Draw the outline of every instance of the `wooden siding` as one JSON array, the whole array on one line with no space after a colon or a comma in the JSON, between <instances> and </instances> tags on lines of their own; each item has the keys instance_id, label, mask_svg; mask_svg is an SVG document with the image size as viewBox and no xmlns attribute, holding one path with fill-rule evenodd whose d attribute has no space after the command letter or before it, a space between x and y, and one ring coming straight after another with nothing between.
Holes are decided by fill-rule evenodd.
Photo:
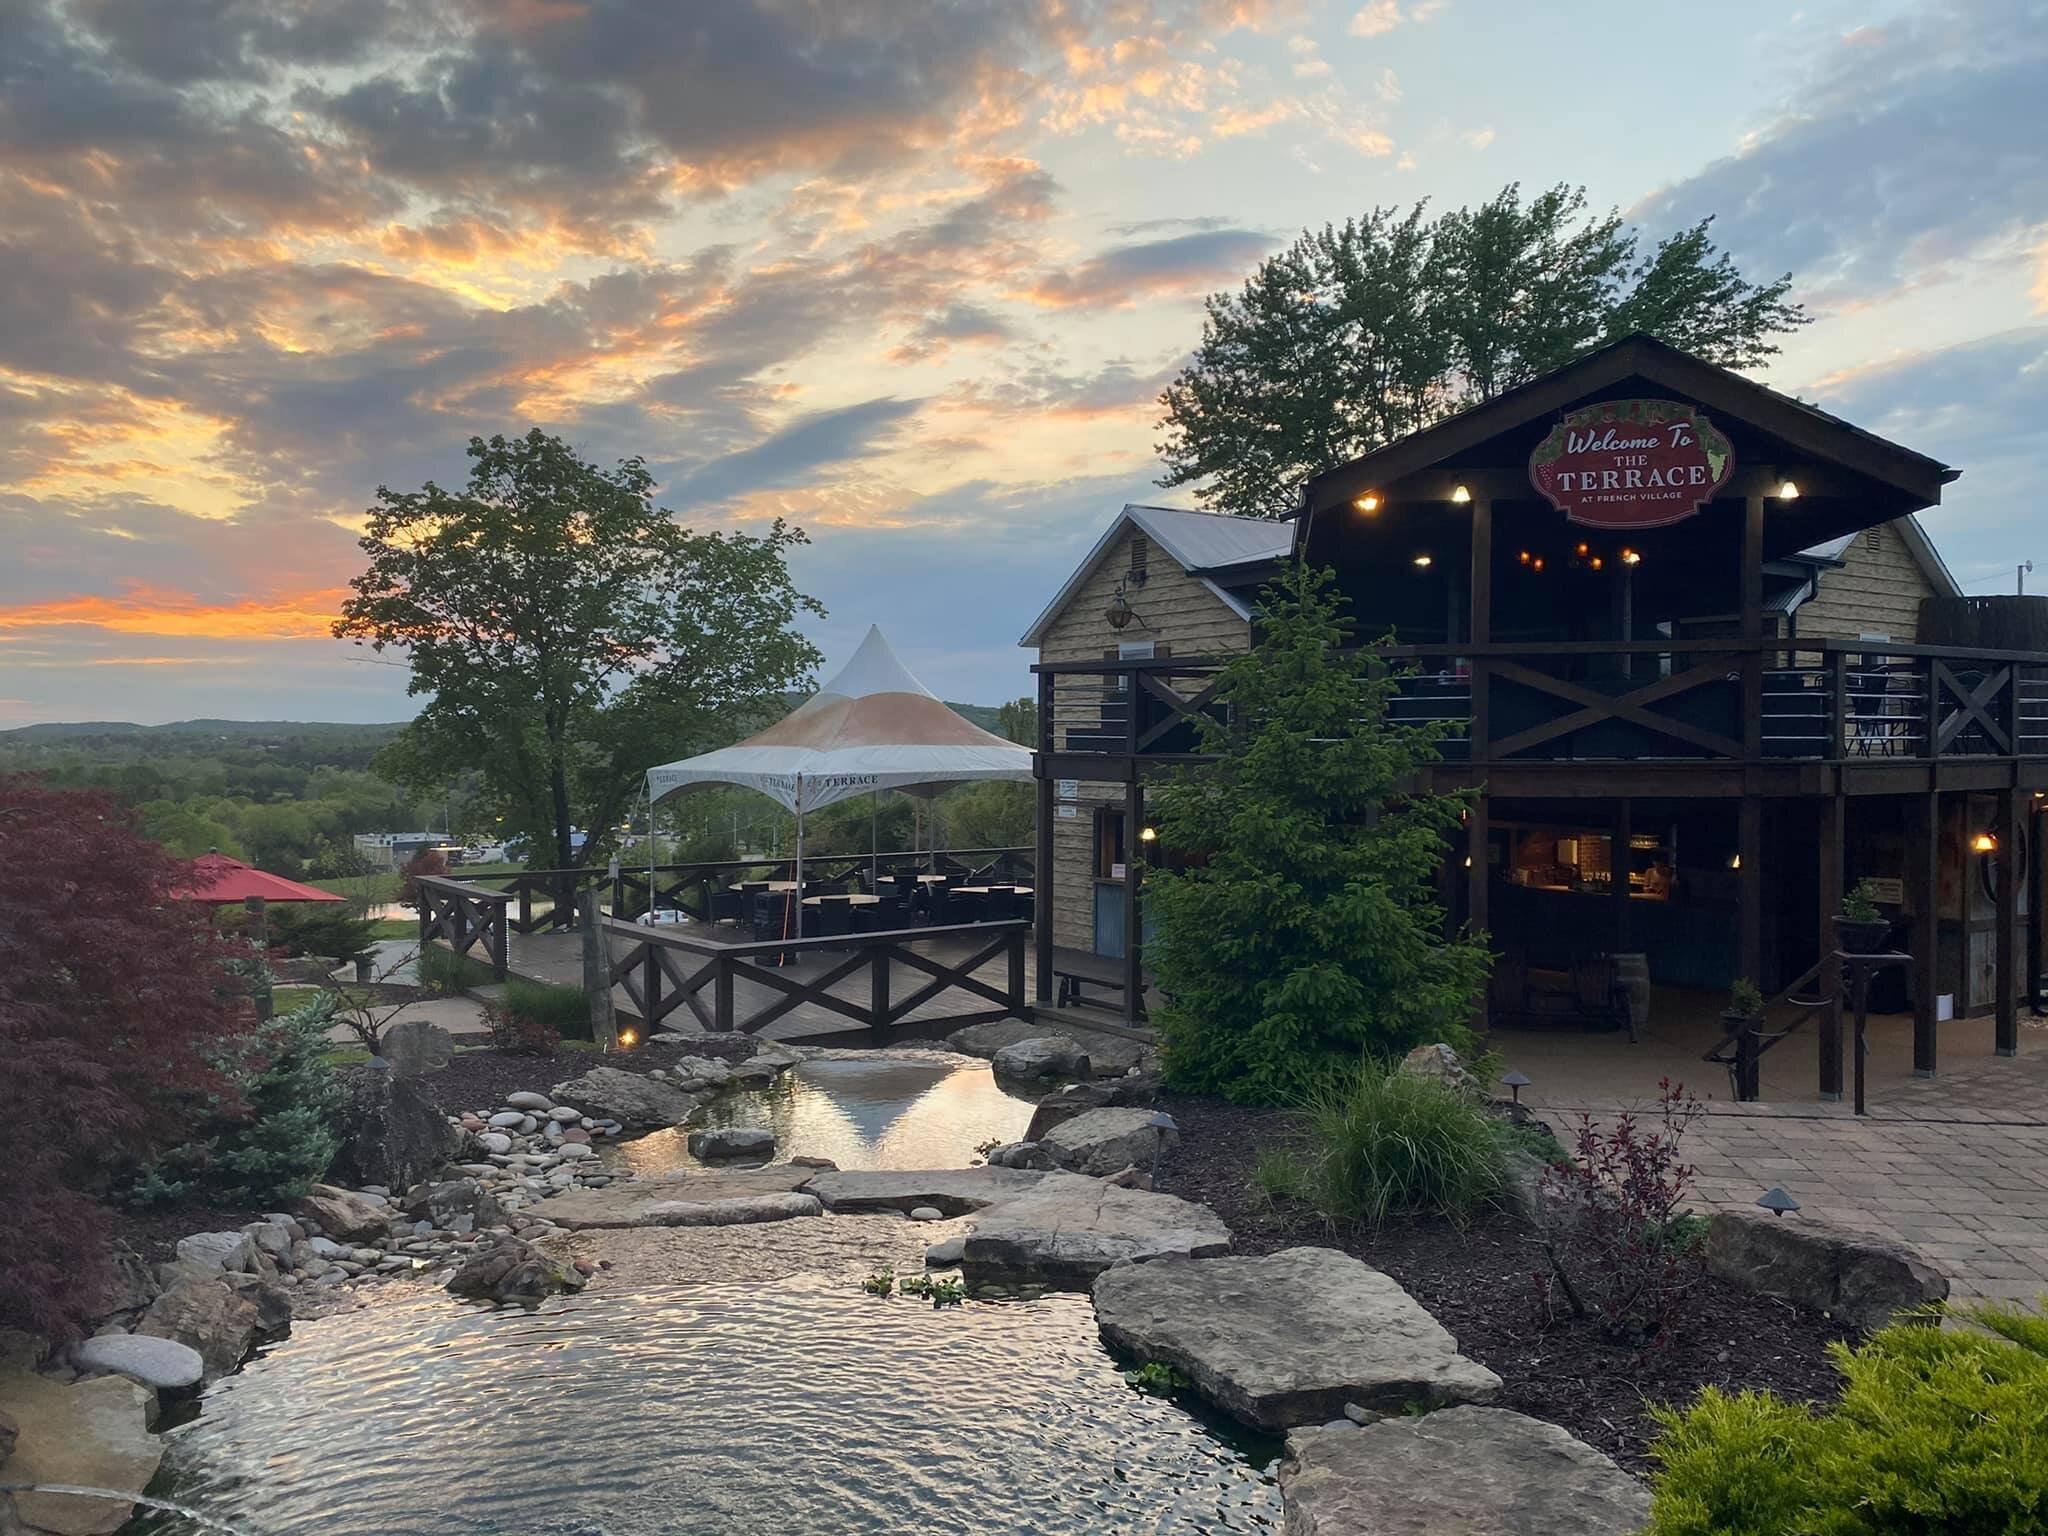
<instances>
[{"instance_id":1,"label":"wooden siding","mask_svg":"<svg viewBox=\"0 0 2048 1536\"><path fill-rule=\"evenodd\" d=\"M1916 643L1920 600L1936 591L1895 524L1884 524L1857 534L1842 556L1842 568L1820 572L1816 597L1797 609L1796 632L1801 639L1837 638L1853 640L1867 634L1882 634L1899 643ZM1869 534L1877 534L1873 550Z\"/></svg>"},{"instance_id":2,"label":"wooden siding","mask_svg":"<svg viewBox=\"0 0 2048 1536\"><path fill-rule=\"evenodd\" d=\"M1119 634L1104 617L1117 584L1130 568L1130 528L1109 547L1041 636L1040 661L1093 661L1115 652L1120 641L1152 640L1174 658L1229 654L1249 648L1251 627L1198 578L1192 577L1155 541L1149 541L1148 581L1127 594L1137 618ZM1055 944L1088 952L1094 951L1094 807L1123 802L1121 785L1083 780L1073 817L1056 816L1053 825L1053 924Z\"/></svg>"}]
</instances>

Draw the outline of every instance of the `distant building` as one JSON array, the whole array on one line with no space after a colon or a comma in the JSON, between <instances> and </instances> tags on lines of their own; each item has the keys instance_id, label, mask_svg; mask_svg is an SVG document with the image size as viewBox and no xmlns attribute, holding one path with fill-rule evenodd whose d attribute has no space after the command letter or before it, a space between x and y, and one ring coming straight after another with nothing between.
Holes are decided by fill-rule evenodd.
<instances>
[{"instance_id":1,"label":"distant building","mask_svg":"<svg viewBox=\"0 0 2048 1536\"><path fill-rule=\"evenodd\" d=\"M355 834L353 841L356 852L375 865L396 871L422 851L437 848L454 851L447 833L427 831L413 832L390 832Z\"/></svg>"}]
</instances>

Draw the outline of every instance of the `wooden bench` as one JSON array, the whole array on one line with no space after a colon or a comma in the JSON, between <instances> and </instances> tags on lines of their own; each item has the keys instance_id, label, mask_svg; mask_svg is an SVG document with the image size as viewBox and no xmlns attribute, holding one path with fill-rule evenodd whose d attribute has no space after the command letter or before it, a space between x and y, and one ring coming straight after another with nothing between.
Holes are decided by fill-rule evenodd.
<instances>
[{"instance_id":1,"label":"wooden bench","mask_svg":"<svg viewBox=\"0 0 2048 1536\"><path fill-rule=\"evenodd\" d=\"M1064 1008L1084 1003L1083 988L1092 986L1120 996L1125 990L1122 962L1076 951L1056 951L1052 973L1056 983L1056 1006ZM1144 1012L1142 994L1133 1015L1141 1018Z\"/></svg>"}]
</instances>

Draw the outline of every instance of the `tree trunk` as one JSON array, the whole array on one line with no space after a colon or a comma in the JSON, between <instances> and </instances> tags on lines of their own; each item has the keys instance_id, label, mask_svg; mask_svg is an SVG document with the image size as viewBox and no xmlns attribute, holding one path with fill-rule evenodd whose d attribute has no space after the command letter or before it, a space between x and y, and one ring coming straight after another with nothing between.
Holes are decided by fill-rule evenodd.
<instances>
[{"instance_id":1,"label":"tree trunk","mask_svg":"<svg viewBox=\"0 0 2048 1536\"><path fill-rule=\"evenodd\" d=\"M565 869L572 866L571 829L571 813L566 774L566 763L560 750L551 754L550 777L551 809L555 833L556 851L555 867Z\"/></svg>"}]
</instances>

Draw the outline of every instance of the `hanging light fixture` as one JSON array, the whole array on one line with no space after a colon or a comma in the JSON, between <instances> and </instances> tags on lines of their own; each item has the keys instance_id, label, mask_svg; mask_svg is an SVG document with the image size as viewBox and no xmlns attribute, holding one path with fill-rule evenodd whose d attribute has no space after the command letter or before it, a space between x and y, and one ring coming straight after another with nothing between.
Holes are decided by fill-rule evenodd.
<instances>
[{"instance_id":1,"label":"hanging light fixture","mask_svg":"<svg viewBox=\"0 0 2048 1536\"><path fill-rule=\"evenodd\" d=\"M1794 481L1788 478L1782 481L1777 490L1778 499L1788 501L1797 499L1800 494L1800 489Z\"/></svg>"},{"instance_id":2,"label":"hanging light fixture","mask_svg":"<svg viewBox=\"0 0 2048 1536\"><path fill-rule=\"evenodd\" d=\"M1134 616L1134 611L1128 601L1123 584L1119 582L1104 616L1113 630L1122 631L1131 621Z\"/></svg>"},{"instance_id":3,"label":"hanging light fixture","mask_svg":"<svg viewBox=\"0 0 2048 1536\"><path fill-rule=\"evenodd\" d=\"M1472 498L1469 488L1462 483L1455 486L1451 494L1451 501L1456 504L1469 504Z\"/></svg>"},{"instance_id":4,"label":"hanging light fixture","mask_svg":"<svg viewBox=\"0 0 2048 1536\"><path fill-rule=\"evenodd\" d=\"M1990 854L1995 852L1997 847L1997 841L1995 837L1989 830L1977 832L1971 840L1971 849L1978 854Z\"/></svg>"},{"instance_id":5,"label":"hanging light fixture","mask_svg":"<svg viewBox=\"0 0 2048 1536\"><path fill-rule=\"evenodd\" d=\"M1368 491L1356 499L1354 504L1360 512L1370 515L1377 512L1381 505L1381 499L1376 492Z\"/></svg>"},{"instance_id":6,"label":"hanging light fixture","mask_svg":"<svg viewBox=\"0 0 2048 1536\"><path fill-rule=\"evenodd\" d=\"M1642 557L1639 552L1631 548L1624 548L1620 553L1620 558L1624 564L1632 567L1638 565L1641 561Z\"/></svg>"}]
</instances>

